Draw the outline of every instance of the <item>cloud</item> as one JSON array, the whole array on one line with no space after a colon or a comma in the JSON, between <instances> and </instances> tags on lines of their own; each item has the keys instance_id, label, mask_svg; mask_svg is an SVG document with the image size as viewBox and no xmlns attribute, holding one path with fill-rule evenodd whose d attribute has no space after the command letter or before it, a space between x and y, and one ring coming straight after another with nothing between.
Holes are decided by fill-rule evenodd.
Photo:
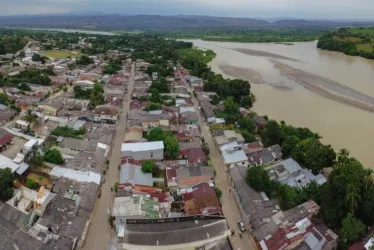
<instances>
[{"instance_id":1,"label":"cloud","mask_svg":"<svg viewBox=\"0 0 374 250\"><path fill-rule=\"evenodd\" d=\"M303 18L323 18L327 19L338 18L373 18L374 0L229 0L231 1L223 0L1 0L0 15L29 14L44 14L98 11L108 13L139 14L157 14L170 15L183 14L232 16L251 17L276 17L283 16Z\"/></svg>"}]
</instances>

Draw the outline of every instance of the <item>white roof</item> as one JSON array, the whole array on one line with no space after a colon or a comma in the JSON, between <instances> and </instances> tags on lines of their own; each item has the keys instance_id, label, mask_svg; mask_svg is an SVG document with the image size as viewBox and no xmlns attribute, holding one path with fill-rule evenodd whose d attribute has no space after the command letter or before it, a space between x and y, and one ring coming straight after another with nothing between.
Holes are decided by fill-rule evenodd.
<instances>
[{"instance_id":1,"label":"white roof","mask_svg":"<svg viewBox=\"0 0 374 250\"><path fill-rule=\"evenodd\" d=\"M227 150L222 152L222 155L224 160L226 164L230 164L239 162L248 161L248 159L245 153L242 149L238 150Z\"/></svg>"},{"instance_id":2,"label":"white roof","mask_svg":"<svg viewBox=\"0 0 374 250\"><path fill-rule=\"evenodd\" d=\"M81 81L77 81L76 84L81 84L94 85L94 82L87 80L79 80Z\"/></svg>"},{"instance_id":3,"label":"white roof","mask_svg":"<svg viewBox=\"0 0 374 250\"><path fill-rule=\"evenodd\" d=\"M97 173L95 173L91 171L79 171L71 169L69 169L61 167L54 167L50 173L51 176L59 177L63 177L81 182L92 182L97 184L100 185L101 181L101 175Z\"/></svg>"},{"instance_id":4,"label":"white roof","mask_svg":"<svg viewBox=\"0 0 374 250\"><path fill-rule=\"evenodd\" d=\"M224 144L219 147L221 152L226 150L232 148L239 146L238 142L236 141L232 141L234 142L231 142Z\"/></svg>"},{"instance_id":5,"label":"white roof","mask_svg":"<svg viewBox=\"0 0 374 250\"><path fill-rule=\"evenodd\" d=\"M164 146L163 141L156 141L154 142L150 142L132 143L123 143L121 149L121 151L139 152L153 150L164 149Z\"/></svg>"},{"instance_id":6,"label":"white roof","mask_svg":"<svg viewBox=\"0 0 374 250\"><path fill-rule=\"evenodd\" d=\"M29 140L27 143L24 144L24 148L29 149L31 149L33 146L38 144L38 140L34 139Z\"/></svg>"},{"instance_id":7,"label":"white roof","mask_svg":"<svg viewBox=\"0 0 374 250\"><path fill-rule=\"evenodd\" d=\"M12 172L15 172L19 167L19 165L13 162L11 159L0 154L0 169L3 169L10 168Z\"/></svg>"},{"instance_id":8,"label":"white roof","mask_svg":"<svg viewBox=\"0 0 374 250\"><path fill-rule=\"evenodd\" d=\"M23 120L17 120L16 123L21 125L24 126L28 126L29 124L29 123Z\"/></svg>"},{"instance_id":9,"label":"white roof","mask_svg":"<svg viewBox=\"0 0 374 250\"><path fill-rule=\"evenodd\" d=\"M374 245L374 237L372 238L370 238L366 244L363 246L367 249L371 249L369 248Z\"/></svg>"},{"instance_id":10,"label":"white roof","mask_svg":"<svg viewBox=\"0 0 374 250\"><path fill-rule=\"evenodd\" d=\"M180 113L189 112L195 112L195 111L194 107L180 107Z\"/></svg>"}]
</instances>

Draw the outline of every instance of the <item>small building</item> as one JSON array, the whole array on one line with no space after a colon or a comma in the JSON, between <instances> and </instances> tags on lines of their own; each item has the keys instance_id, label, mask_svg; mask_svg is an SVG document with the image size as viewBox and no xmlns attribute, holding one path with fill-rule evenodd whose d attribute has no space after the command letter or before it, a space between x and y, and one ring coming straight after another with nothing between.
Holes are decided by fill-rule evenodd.
<instances>
[{"instance_id":1,"label":"small building","mask_svg":"<svg viewBox=\"0 0 374 250\"><path fill-rule=\"evenodd\" d=\"M252 119L255 123L258 129L260 129L265 128L263 127L267 124L267 120L264 117L256 115L255 114L252 118Z\"/></svg>"},{"instance_id":2,"label":"small building","mask_svg":"<svg viewBox=\"0 0 374 250\"><path fill-rule=\"evenodd\" d=\"M0 104L0 125L2 125L13 118L17 113L14 109L12 109L2 104Z\"/></svg>"},{"instance_id":3,"label":"small building","mask_svg":"<svg viewBox=\"0 0 374 250\"><path fill-rule=\"evenodd\" d=\"M248 159L242 148L239 146L232 148L225 149L227 150L222 151L222 157L226 166L226 167L231 168L235 166L244 166L248 167L249 165Z\"/></svg>"},{"instance_id":4,"label":"small building","mask_svg":"<svg viewBox=\"0 0 374 250\"><path fill-rule=\"evenodd\" d=\"M117 122L119 115L119 108L111 105L101 105L96 107L93 113L93 118L95 122L101 122L112 123L112 124Z\"/></svg>"},{"instance_id":5,"label":"small building","mask_svg":"<svg viewBox=\"0 0 374 250\"><path fill-rule=\"evenodd\" d=\"M15 127L23 131L27 131L29 128L30 124L24 120L17 120L15 124Z\"/></svg>"},{"instance_id":6,"label":"small building","mask_svg":"<svg viewBox=\"0 0 374 250\"><path fill-rule=\"evenodd\" d=\"M79 99L71 98L66 98L68 99L64 100L64 108L65 108L69 110L74 110L83 111L81 112L87 111L90 106L90 100Z\"/></svg>"},{"instance_id":7,"label":"small building","mask_svg":"<svg viewBox=\"0 0 374 250\"><path fill-rule=\"evenodd\" d=\"M63 102L60 100L55 100L51 99L53 100L46 100L42 102L38 105L39 110L44 114L47 115L56 116L58 111L62 109L63 107Z\"/></svg>"},{"instance_id":8,"label":"small building","mask_svg":"<svg viewBox=\"0 0 374 250\"><path fill-rule=\"evenodd\" d=\"M91 89L93 88L95 83L91 81L87 80L81 80L73 82L73 86L78 86L82 88L83 89Z\"/></svg>"},{"instance_id":9,"label":"small building","mask_svg":"<svg viewBox=\"0 0 374 250\"><path fill-rule=\"evenodd\" d=\"M278 161L282 159L282 155L281 148L278 144L261 150L253 151L246 153L246 154L248 158L249 165L253 166L265 164L274 162Z\"/></svg>"},{"instance_id":10,"label":"small building","mask_svg":"<svg viewBox=\"0 0 374 250\"><path fill-rule=\"evenodd\" d=\"M164 182L163 178L154 178L152 177L152 173L143 173L140 166L135 165L130 163L126 163L121 165L120 175L120 179L119 184L128 184L146 186L153 186L155 182Z\"/></svg>"},{"instance_id":11,"label":"small building","mask_svg":"<svg viewBox=\"0 0 374 250\"><path fill-rule=\"evenodd\" d=\"M134 126L126 129L124 142L139 142L143 141L143 131L142 127L138 126Z\"/></svg>"},{"instance_id":12,"label":"small building","mask_svg":"<svg viewBox=\"0 0 374 250\"><path fill-rule=\"evenodd\" d=\"M124 143L122 144L121 153L122 158L131 158L135 160L162 160L164 157L164 145L162 141L156 141L155 142L151 142L129 143Z\"/></svg>"}]
</instances>

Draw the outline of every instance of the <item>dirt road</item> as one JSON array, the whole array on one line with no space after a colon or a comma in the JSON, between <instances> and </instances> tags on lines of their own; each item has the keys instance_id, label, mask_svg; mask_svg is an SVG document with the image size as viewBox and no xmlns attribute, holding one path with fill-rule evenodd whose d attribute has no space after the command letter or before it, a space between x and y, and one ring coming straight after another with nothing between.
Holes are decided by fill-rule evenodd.
<instances>
[{"instance_id":1,"label":"dirt road","mask_svg":"<svg viewBox=\"0 0 374 250\"><path fill-rule=\"evenodd\" d=\"M110 226L108 222L109 212L113 203L114 196L114 192L111 192L111 188L119 179L119 173L118 166L120 162L121 145L124 139L126 123L126 115L129 110L134 83L134 70L133 68L129 82L127 94L123 104L119 120L117 124L114 139L112 146L112 155L111 153L109 168L103 177L105 181L101 188L101 198L97 200L93 213L91 223L85 241L85 243L82 249L87 250L106 250L110 240Z\"/></svg>"}]
</instances>

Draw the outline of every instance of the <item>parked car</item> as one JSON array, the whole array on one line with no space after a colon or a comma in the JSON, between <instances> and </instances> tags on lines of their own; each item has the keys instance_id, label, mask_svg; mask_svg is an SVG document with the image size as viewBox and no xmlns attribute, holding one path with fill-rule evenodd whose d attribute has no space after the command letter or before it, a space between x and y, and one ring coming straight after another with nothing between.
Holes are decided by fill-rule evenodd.
<instances>
[{"instance_id":1,"label":"parked car","mask_svg":"<svg viewBox=\"0 0 374 250\"><path fill-rule=\"evenodd\" d=\"M239 220L238 223L239 228L241 232L247 231L246 230L246 229L243 221L241 220Z\"/></svg>"}]
</instances>

